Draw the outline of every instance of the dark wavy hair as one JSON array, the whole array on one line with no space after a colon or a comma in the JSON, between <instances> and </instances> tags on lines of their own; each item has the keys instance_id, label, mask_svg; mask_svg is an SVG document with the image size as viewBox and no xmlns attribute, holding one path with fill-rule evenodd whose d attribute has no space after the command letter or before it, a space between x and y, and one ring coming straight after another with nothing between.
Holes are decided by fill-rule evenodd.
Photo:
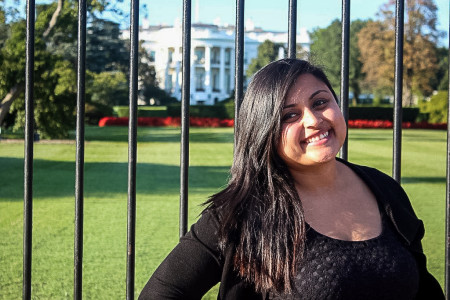
<instances>
[{"instance_id":1,"label":"dark wavy hair","mask_svg":"<svg viewBox=\"0 0 450 300\"><path fill-rule=\"evenodd\" d=\"M236 144L230 180L226 188L213 196L207 201L208 209L214 209L220 218L219 245L223 252L228 247L234 247L234 267L241 277L253 284L257 292L265 292L292 293L298 264L302 261L305 245L305 223L303 209L291 175L286 165L277 152L281 131L281 115L288 91L298 77L303 74L312 74L327 85L337 99L329 81L322 70L306 61L295 59L283 59L270 63L255 74L246 92L240 109L236 130Z\"/></svg>"}]
</instances>

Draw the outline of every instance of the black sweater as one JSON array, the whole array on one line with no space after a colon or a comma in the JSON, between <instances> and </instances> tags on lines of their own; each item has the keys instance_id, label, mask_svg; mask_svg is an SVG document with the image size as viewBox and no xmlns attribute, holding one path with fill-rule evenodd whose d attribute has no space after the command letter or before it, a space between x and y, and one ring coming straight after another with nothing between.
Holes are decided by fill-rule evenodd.
<instances>
[{"instance_id":1,"label":"black sweater","mask_svg":"<svg viewBox=\"0 0 450 300\"><path fill-rule=\"evenodd\" d=\"M218 299L267 299L269 295L256 293L252 285L243 281L233 269L233 245L229 245L223 254L219 251L217 234L219 226L219 220L216 214L207 210L196 223L192 225L191 230L182 238L178 244L156 270L140 294L139 299L200 299L211 287L220 282ZM369 187L379 202L400 240L413 255L416 261L419 273L419 285L416 299L444 299L444 295L438 282L426 269L426 258L423 252L421 243L424 233L424 227L422 221L417 218L407 196L399 184L389 176L373 168L355 165L339 159L343 163L350 167Z\"/></svg>"}]
</instances>

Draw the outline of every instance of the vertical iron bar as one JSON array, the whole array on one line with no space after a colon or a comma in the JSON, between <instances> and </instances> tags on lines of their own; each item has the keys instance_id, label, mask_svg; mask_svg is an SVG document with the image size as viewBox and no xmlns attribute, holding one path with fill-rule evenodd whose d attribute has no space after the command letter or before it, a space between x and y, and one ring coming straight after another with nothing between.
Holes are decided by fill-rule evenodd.
<instances>
[{"instance_id":1,"label":"vertical iron bar","mask_svg":"<svg viewBox=\"0 0 450 300\"><path fill-rule=\"evenodd\" d=\"M139 31L139 0L131 0L130 33L130 73L129 96L129 115L128 138L128 205L127 209L128 213L127 218L127 267L126 288L127 300L134 299L135 271L135 235L136 213L136 176L137 154L137 104L138 82L138 47L139 39L138 35Z\"/></svg>"},{"instance_id":2,"label":"vertical iron bar","mask_svg":"<svg viewBox=\"0 0 450 300\"><path fill-rule=\"evenodd\" d=\"M445 285L444 287L445 291L446 299L449 299L450 295L450 261L449 263L450 255L450 81L449 79L448 92L448 106L447 110L448 114L447 125L447 151L446 174L446 234L445 257ZM450 74L450 40L449 43L449 50L448 54L449 60L448 70L449 70L448 74ZM450 20L450 6L449 8L449 22ZM450 21L449 23L449 34L450 32Z\"/></svg>"},{"instance_id":3,"label":"vertical iron bar","mask_svg":"<svg viewBox=\"0 0 450 300\"><path fill-rule=\"evenodd\" d=\"M33 147L34 125L34 95L34 50L35 28L35 0L27 0L26 43L25 96L25 130L24 153L24 203L23 248L23 299L31 299L31 280L32 258L32 220L33 210L32 195L33 173Z\"/></svg>"},{"instance_id":4,"label":"vertical iron bar","mask_svg":"<svg viewBox=\"0 0 450 300\"><path fill-rule=\"evenodd\" d=\"M243 73L244 51L244 36L245 32L244 25L244 14L245 0L236 0L236 16L235 39L235 125L234 127L235 129L238 121L238 116L243 95L243 79L244 81ZM236 144L236 130L235 132L235 146Z\"/></svg>"},{"instance_id":5,"label":"vertical iron bar","mask_svg":"<svg viewBox=\"0 0 450 300\"><path fill-rule=\"evenodd\" d=\"M347 132L345 141L340 151L340 157L345 160L349 159L348 158L348 130L349 108L349 56L350 24L350 0L342 0L342 23L341 46L341 83L340 90L341 110L347 125Z\"/></svg>"},{"instance_id":6,"label":"vertical iron bar","mask_svg":"<svg viewBox=\"0 0 450 300\"><path fill-rule=\"evenodd\" d=\"M76 133L76 171L75 194L75 224L74 257L74 299L78 300L82 300L82 274L83 252L83 230L84 208L84 149L85 131L84 124L85 102L85 83L86 43L86 0L80 0L78 10L78 40L77 76L77 110Z\"/></svg>"},{"instance_id":7,"label":"vertical iron bar","mask_svg":"<svg viewBox=\"0 0 450 300\"><path fill-rule=\"evenodd\" d=\"M404 0L396 0L395 25L395 80L394 103L393 145L393 178L399 183L401 179L401 136L402 132L401 128L402 122L402 93L403 71L403 49L404 27Z\"/></svg>"},{"instance_id":8,"label":"vertical iron bar","mask_svg":"<svg viewBox=\"0 0 450 300\"><path fill-rule=\"evenodd\" d=\"M190 85L191 33L191 0L183 0L183 25L182 32L183 36L182 47L183 54L182 65L182 97L181 132L181 141L180 172L180 202L179 231L180 239L187 231L188 215L188 181L189 159L189 114L190 92Z\"/></svg>"},{"instance_id":9,"label":"vertical iron bar","mask_svg":"<svg viewBox=\"0 0 450 300\"><path fill-rule=\"evenodd\" d=\"M297 32L296 28L297 22L297 0L289 0L289 4L288 31L288 57L291 58L296 58L296 36Z\"/></svg>"}]
</instances>

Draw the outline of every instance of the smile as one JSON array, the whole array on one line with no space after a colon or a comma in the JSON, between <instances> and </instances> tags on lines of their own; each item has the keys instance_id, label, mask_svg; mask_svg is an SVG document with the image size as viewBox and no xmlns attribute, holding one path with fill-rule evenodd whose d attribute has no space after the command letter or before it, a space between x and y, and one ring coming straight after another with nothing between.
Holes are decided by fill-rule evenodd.
<instances>
[{"instance_id":1,"label":"smile","mask_svg":"<svg viewBox=\"0 0 450 300\"><path fill-rule=\"evenodd\" d=\"M316 142L325 138L328 137L329 133L329 131L327 131L327 132L319 134L307 139L306 142L307 143L309 144L310 143Z\"/></svg>"}]
</instances>

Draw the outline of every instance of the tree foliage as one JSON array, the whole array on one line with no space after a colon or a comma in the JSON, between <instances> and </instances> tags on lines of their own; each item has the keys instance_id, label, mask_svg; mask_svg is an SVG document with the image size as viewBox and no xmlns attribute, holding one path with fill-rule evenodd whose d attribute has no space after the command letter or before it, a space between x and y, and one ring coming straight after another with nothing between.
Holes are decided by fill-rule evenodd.
<instances>
[{"instance_id":1,"label":"tree foliage","mask_svg":"<svg viewBox=\"0 0 450 300\"><path fill-rule=\"evenodd\" d=\"M427 101L420 102L419 104L421 112L428 114L428 121L431 123L443 123L447 122L447 117L448 113L447 109L448 105L448 91L440 91L435 94Z\"/></svg>"},{"instance_id":2,"label":"tree foliage","mask_svg":"<svg viewBox=\"0 0 450 300\"><path fill-rule=\"evenodd\" d=\"M430 95L433 90L433 85L436 81L436 73L438 69L438 64L436 50L436 43L440 33L436 28L437 18L437 7L432 0L407 0L405 8L406 14L405 21L403 63L404 75L403 91L403 105L413 105L413 94L424 96ZM380 8L378 20L369 22L359 33L359 48L361 52L361 58L364 63L363 70L366 74L366 86L378 91L392 94L394 83L395 19L394 13L395 1L391 0Z\"/></svg>"},{"instance_id":3,"label":"tree foliage","mask_svg":"<svg viewBox=\"0 0 450 300\"><path fill-rule=\"evenodd\" d=\"M341 65L341 53L342 49L341 44L341 21L336 19L330 25L325 28L318 28L312 31L310 35L311 36L310 57L313 62L323 67L333 87L336 91L340 91ZM351 22L350 27L350 46L349 69L349 87L354 95L354 105L362 91L361 83L365 73L362 72L362 63L360 60L360 52L358 46L358 33L367 23L367 21L356 20Z\"/></svg>"},{"instance_id":4,"label":"tree foliage","mask_svg":"<svg viewBox=\"0 0 450 300\"><path fill-rule=\"evenodd\" d=\"M283 46L281 44L273 43L272 41L266 40L258 46L257 57L252 59L246 71L247 77L251 77L255 73L263 67L271 62L276 60L278 58L279 48Z\"/></svg>"},{"instance_id":5,"label":"tree foliage","mask_svg":"<svg viewBox=\"0 0 450 300\"><path fill-rule=\"evenodd\" d=\"M313 62L323 67L333 87L338 92L340 88L340 78L341 56L341 22L336 19L328 26L324 28L317 28L310 33L311 42L310 49L310 57Z\"/></svg>"},{"instance_id":6,"label":"tree foliage","mask_svg":"<svg viewBox=\"0 0 450 300\"><path fill-rule=\"evenodd\" d=\"M76 98L76 83L78 2L73 0L56 0L52 3L36 5L36 9L34 89L35 127L42 137L53 138L66 137L69 130L74 127ZM119 24L101 18L101 12L115 9L116 2L105 0L90 0L88 4L87 52L86 101L89 106L102 107L128 103L129 53L126 40L121 39ZM0 98L0 124L18 129L24 126L24 120L25 42L26 28L24 19L17 18L11 12L8 22L7 10L0 4ZM150 68L146 73L142 86L155 86L154 71Z\"/></svg>"}]
</instances>

